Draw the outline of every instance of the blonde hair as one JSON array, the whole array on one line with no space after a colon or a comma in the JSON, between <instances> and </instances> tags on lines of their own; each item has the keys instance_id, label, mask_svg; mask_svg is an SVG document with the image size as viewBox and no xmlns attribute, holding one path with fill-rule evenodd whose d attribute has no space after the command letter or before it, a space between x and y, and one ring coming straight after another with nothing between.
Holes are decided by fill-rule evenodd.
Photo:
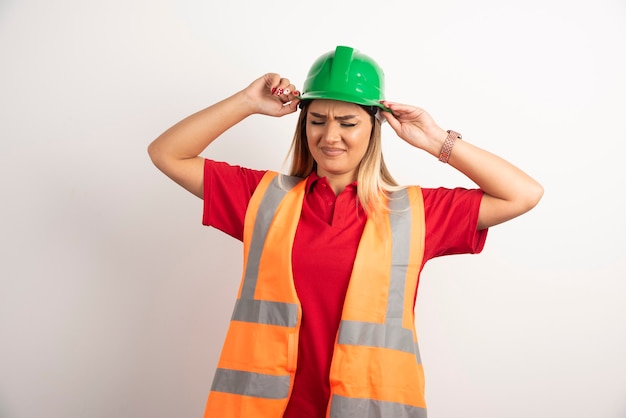
<instances>
[{"instance_id":1,"label":"blonde hair","mask_svg":"<svg viewBox=\"0 0 626 418\"><path fill-rule=\"evenodd\" d=\"M372 129L367 150L357 169L357 196L360 203L368 217L374 217L387 212L388 208L387 202L389 193L401 188L390 173L384 161L382 149L381 122L375 117L371 115ZM291 156L291 163L289 175L301 177L306 177L311 174L316 167L316 163L309 150L307 142L306 131L307 112L310 101L306 101L302 106L289 152ZM372 114L368 108L364 107L368 114Z\"/></svg>"}]
</instances>

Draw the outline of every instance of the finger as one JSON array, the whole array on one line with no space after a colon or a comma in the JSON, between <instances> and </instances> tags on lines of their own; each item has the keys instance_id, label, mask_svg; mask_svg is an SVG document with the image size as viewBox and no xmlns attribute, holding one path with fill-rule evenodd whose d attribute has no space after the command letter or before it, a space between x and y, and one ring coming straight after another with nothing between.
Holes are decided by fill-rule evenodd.
<instances>
[{"instance_id":1,"label":"finger","mask_svg":"<svg viewBox=\"0 0 626 418\"><path fill-rule=\"evenodd\" d=\"M283 105L290 104L293 100L297 99L300 93L298 92L293 84L289 84L288 86L283 89L279 88L275 91L274 95L276 95L283 104Z\"/></svg>"},{"instance_id":2,"label":"finger","mask_svg":"<svg viewBox=\"0 0 626 418\"><path fill-rule=\"evenodd\" d=\"M379 113L390 123L395 122L393 121L398 122L396 116L390 111L383 111Z\"/></svg>"},{"instance_id":3,"label":"finger","mask_svg":"<svg viewBox=\"0 0 626 418\"><path fill-rule=\"evenodd\" d=\"M390 112L380 112L387 121L394 131L398 132L401 126L401 124L395 116Z\"/></svg>"},{"instance_id":4,"label":"finger","mask_svg":"<svg viewBox=\"0 0 626 418\"><path fill-rule=\"evenodd\" d=\"M284 95L294 97L298 95L294 95L294 93L296 90L296 89L295 85L291 84L288 85L288 86L284 88L283 93Z\"/></svg>"},{"instance_id":5,"label":"finger","mask_svg":"<svg viewBox=\"0 0 626 418\"><path fill-rule=\"evenodd\" d=\"M397 103L385 100L384 100L380 102L385 108L389 109L391 113L394 113L394 110L398 108L398 104Z\"/></svg>"},{"instance_id":6,"label":"finger","mask_svg":"<svg viewBox=\"0 0 626 418\"><path fill-rule=\"evenodd\" d=\"M299 99L294 99L284 104L285 113L287 114L292 113L298 110L298 105L300 101Z\"/></svg>"},{"instance_id":7,"label":"finger","mask_svg":"<svg viewBox=\"0 0 626 418\"><path fill-rule=\"evenodd\" d=\"M290 90L289 86L292 86L289 80L289 79L284 78L280 78L280 79L276 85L272 86L271 94L273 95L280 96L284 94L285 94L285 90L291 91Z\"/></svg>"},{"instance_id":8,"label":"finger","mask_svg":"<svg viewBox=\"0 0 626 418\"><path fill-rule=\"evenodd\" d=\"M406 115L407 111L407 109L402 105L397 103L389 102L387 104L392 114L396 119Z\"/></svg>"},{"instance_id":9,"label":"finger","mask_svg":"<svg viewBox=\"0 0 626 418\"><path fill-rule=\"evenodd\" d=\"M271 90L277 88L275 87L279 85L281 79L280 75L276 73L268 73L263 76L263 77L266 88L271 91Z\"/></svg>"},{"instance_id":10,"label":"finger","mask_svg":"<svg viewBox=\"0 0 626 418\"><path fill-rule=\"evenodd\" d=\"M380 103L389 110L383 113L382 111L383 115L392 117L396 123L401 123L398 119L402 117L403 113L402 105L400 105L397 103L385 100ZM391 122L388 118L387 120L391 123Z\"/></svg>"},{"instance_id":11,"label":"finger","mask_svg":"<svg viewBox=\"0 0 626 418\"><path fill-rule=\"evenodd\" d=\"M391 110L392 113L396 116L410 113L417 110L421 110L421 109L408 105L395 102L383 101L383 105Z\"/></svg>"},{"instance_id":12,"label":"finger","mask_svg":"<svg viewBox=\"0 0 626 418\"><path fill-rule=\"evenodd\" d=\"M284 89L282 93L286 100L292 100L298 97L300 93L299 92L293 84L290 84Z\"/></svg>"}]
</instances>

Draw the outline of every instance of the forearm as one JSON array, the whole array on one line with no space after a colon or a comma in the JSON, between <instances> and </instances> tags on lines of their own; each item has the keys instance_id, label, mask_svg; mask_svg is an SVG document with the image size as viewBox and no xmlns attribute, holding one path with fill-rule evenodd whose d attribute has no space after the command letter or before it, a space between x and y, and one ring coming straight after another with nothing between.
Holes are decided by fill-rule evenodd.
<instances>
[{"instance_id":1,"label":"forearm","mask_svg":"<svg viewBox=\"0 0 626 418\"><path fill-rule=\"evenodd\" d=\"M224 132L254 112L244 93L240 92L180 121L162 134L149 145L148 152L151 159L157 168L178 184L198 197L202 198L204 189L204 159L199 154Z\"/></svg>"},{"instance_id":2,"label":"forearm","mask_svg":"<svg viewBox=\"0 0 626 418\"><path fill-rule=\"evenodd\" d=\"M530 195L530 191L540 186L536 181L520 169L502 158L461 139L455 143L452 153L447 163L460 171L472 180L487 194L505 200L513 200L521 196Z\"/></svg>"},{"instance_id":3,"label":"forearm","mask_svg":"<svg viewBox=\"0 0 626 418\"><path fill-rule=\"evenodd\" d=\"M507 221L524 213L536 206L543 194L543 188L536 180L514 165L502 158L463 140L456 140L452 152L448 160L448 164L460 171L474 182L485 192L479 217L479 228L483 229Z\"/></svg>"},{"instance_id":4,"label":"forearm","mask_svg":"<svg viewBox=\"0 0 626 418\"><path fill-rule=\"evenodd\" d=\"M275 73L268 73L251 83L248 87L221 101L184 119L167 130L149 145L148 152L154 164L165 174L177 183L200 198L204 198L204 158L199 156L210 144L227 130L252 114L261 114L273 116L281 116L295 112L299 101L293 85L286 79Z\"/></svg>"},{"instance_id":5,"label":"forearm","mask_svg":"<svg viewBox=\"0 0 626 418\"><path fill-rule=\"evenodd\" d=\"M499 157L464 140L456 140L447 163L461 172L468 177L486 193L492 196L505 200L515 200L525 190L531 189L539 184L536 181L514 165ZM437 127L427 131L428 142L423 149L438 159L442 150L445 140L448 135L443 129Z\"/></svg>"},{"instance_id":6,"label":"forearm","mask_svg":"<svg viewBox=\"0 0 626 418\"><path fill-rule=\"evenodd\" d=\"M458 139L453 146L447 162L468 177L485 192L480 206L478 228L483 229L514 218L533 208L543 195L543 188L538 182L521 170L505 160L465 141ZM384 105L391 109L391 113L383 111L383 115L397 134L410 144L429 153L435 157L439 157L448 133L436 124L427 112L417 107L385 101Z\"/></svg>"},{"instance_id":7,"label":"forearm","mask_svg":"<svg viewBox=\"0 0 626 418\"><path fill-rule=\"evenodd\" d=\"M148 150L150 157L159 168L169 160L182 160L191 159L198 156L217 138L227 130L253 113L243 93L239 92L211 106L189 116L168 129L149 145Z\"/></svg>"}]
</instances>

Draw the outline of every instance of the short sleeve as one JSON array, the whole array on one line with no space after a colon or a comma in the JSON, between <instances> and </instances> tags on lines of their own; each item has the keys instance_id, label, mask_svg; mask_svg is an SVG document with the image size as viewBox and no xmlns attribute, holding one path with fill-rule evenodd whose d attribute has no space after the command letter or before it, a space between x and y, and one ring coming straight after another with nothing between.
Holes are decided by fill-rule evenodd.
<instances>
[{"instance_id":1,"label":"short sleeve","mask_svg":"<svg viewBox=\"0 0 626 418\"><path fill-rule=\"evenodd\" d=\"M481 189L449 188L435 188L433 189L422 189L424 201L425 222L426 226L424 264L427 260L440 256L458 254L476 254L481 252L485 243L488 230L477 230L479 209L482 198L484 194Z\"/></svg>"},{"instance_id":2,"label":"short sleeve","mask_svg":"<svg viewBox=\"0 0 626 418\"><path fill-rule=\"evenodd\" d=\"M243 237L243 228L246 210L250 199L265 172L266 171L254 170L206 159L204 167L204 198L202 223L207 226L211 226L241 241Z\"/></svg>"}]
</instances>

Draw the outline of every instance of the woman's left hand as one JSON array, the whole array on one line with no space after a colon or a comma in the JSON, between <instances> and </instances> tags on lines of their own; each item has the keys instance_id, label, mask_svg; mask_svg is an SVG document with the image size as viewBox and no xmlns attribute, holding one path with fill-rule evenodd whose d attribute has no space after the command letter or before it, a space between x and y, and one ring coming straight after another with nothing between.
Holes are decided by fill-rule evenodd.
<instances>
[{"instance_id":1,"label":"woman's left hand","mask_svg":"<svg viewBox=\"0 0 626 418\"><path fill-rule=\"evenodd\" d=\"M543 194L543 189L540 184L521 170L507 161L465 141L457 141L447 163L464 174L484 191L479 212L477 228L484 229L514 218L526 212L535 206ZM426 111L417 107L385 101L380 102L392 112L381 112L394 131L405 141L438 157L448 133L438 126Z\"/></svg>"},{"instance_id":2,"label":"woman's left hand","mask_svg":"<svg viewBox=\"0 0 626 418\"><path fill-rule=\"evenodd\" d=\"M397 135L408 143L433 155L438 156L442 146L447 136L447 132L437 125L431 116L423 109L414 106L385 101L380 102L392 112L384 111L381 112Z\"/></svg>"}]
</instances>

